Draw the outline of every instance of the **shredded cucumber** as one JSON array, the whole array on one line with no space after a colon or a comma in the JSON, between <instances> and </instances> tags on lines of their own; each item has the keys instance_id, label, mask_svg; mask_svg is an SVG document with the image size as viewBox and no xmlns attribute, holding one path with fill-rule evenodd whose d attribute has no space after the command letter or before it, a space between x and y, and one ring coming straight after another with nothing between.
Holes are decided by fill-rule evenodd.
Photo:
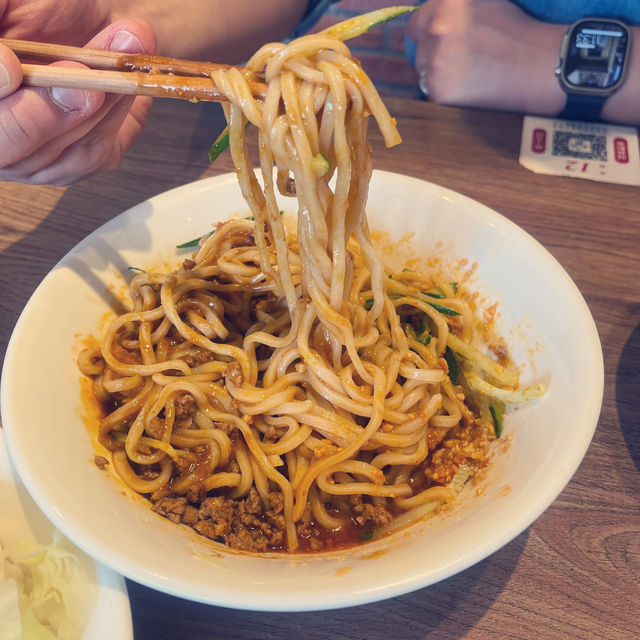
<instances>
[{"instance_id":1,"label":"shredded cucumber","mask_svg":"<svg viewBox=\"0 0 640 640\"><path fill-rule=\"evenodd\" d=\"M210 162L214 162L224 150L228 148L229 144L229 128L225 126L225 128L214 142L209 151L209 158Z\"/></svg>"},{"instance_id":2,"label":"shredded cucumber","mask_svg":"<svg viewBox=\"0 0 640 640\"><path fill-rule=\"evenodd\" d=\"M343 41L349 39L359 36L397 17L411 13L420 8L417 6L392 6L363 14L346 20L330 27L321 32L322 35L326 35Z\"/></svg>"}]
</instances>

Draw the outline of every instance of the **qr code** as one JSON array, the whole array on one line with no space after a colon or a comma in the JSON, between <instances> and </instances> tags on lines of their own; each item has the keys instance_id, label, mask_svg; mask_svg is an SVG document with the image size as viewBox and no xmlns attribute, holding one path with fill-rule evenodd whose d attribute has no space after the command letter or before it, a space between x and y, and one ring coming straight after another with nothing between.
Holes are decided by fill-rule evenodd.
<instances>
[{"instance_id":1,"label":"qr code","mask_svg":"<svg viewBox=\"0 0 640 640\"><path fill-rule=\"evenodd\" d=\"M567 131L554 131L552 155L595 160L605 162L607 161L606 135L593 134L589 133L578 133Z\"/></svg>"}]
</instances>

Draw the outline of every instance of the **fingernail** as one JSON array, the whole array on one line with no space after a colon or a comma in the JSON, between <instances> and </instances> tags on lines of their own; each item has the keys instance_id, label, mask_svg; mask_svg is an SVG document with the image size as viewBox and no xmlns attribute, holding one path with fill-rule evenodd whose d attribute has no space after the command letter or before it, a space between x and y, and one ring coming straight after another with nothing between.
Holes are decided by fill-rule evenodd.
<instances>
[{"instance_id":1,"label":"fingernail","mask_svg":"<svg viewBox=\"0 0 640 640\"><path fill-rule=\"evenodd\" d=\"M74 89L56 87L50 89L50 95L53 102L65 112L79 111L86 107L88 103L88 96L86 91Z\"/></svg>"},{"instance_id":2,"label":"fingernail","mask_svg":"<svg viewBox=\"0 0 640 640\"><path fill-rule=\"evenodd\" d=\"M140 53L144 51L144 48L140 41L132 34L126 31L119 31L113 38L109 47L110 50L131 53Z\"/></svg>"},{"instance_id":3,"label":"fingernail","mask_svg":"<svg viewBox=\"0 0 640 640\"><path fill-rule=\"evenodd\" d=\"M0 89L2 89L10 84L10 77L8 71L4 65L0 62Z\"/></svg>"}]
</instances>

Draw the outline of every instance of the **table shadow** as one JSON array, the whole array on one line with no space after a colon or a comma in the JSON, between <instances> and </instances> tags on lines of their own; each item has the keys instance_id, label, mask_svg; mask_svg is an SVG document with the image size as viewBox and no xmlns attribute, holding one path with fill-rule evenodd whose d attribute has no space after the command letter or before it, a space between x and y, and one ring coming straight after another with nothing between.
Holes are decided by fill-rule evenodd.
<instances>
[{"instance_id":1,"label":"table shadow","mask_svg":"<svg viewBox=\"0 0 640 640\"><path fill-rule=\"evenodd\" d=\"M497 128L495 124L495 112L478 109L460 109L461 125L472 135L483 141L486 145L494 149L498 158L506 158L517 161L519 157L521 140L520 135L514 136L512 131L522 129L522 114L510 112L501 112L505 123L503 127ZM513 122L519 122L517 126L513 126Z\"/></svg>"},{"instance_id":2,"label":"table shadow","mask_svg":"<svg viewBox=\"0 0 640 640\"><path fill-rule=\"evenodd\" d=\"M154 159L146 159L147 150L153 147L153 141L168 121L167 106L160 104L152 110L146 130L116 171L102 173L76 183L65 189L57 203L35 228L0 253L0 371L11 335L20 313L41 281L66 253L97 228L131 207L155 195L201 178L209 166L207 152L211 137L220 126L220 115L212 111L217 105L186 105L193 108L184 111L189 122L186 128L191 132L188 140L175 141L175 151L169 159L162 154L154 161L163 169L156 172L148 167ZM79 272L101 296L105 295L104 284L82 265L76 265ZM110 251L103 258L121 271L124 263L117 252ZM112 198L95 197L106 193L114 194ZM167 132L168 144L173 145L173 141ZM90 217L83 213L90 210Z\"/></svg>"},{"instance_id":3,"label":"table shadow","mask_svg":"<svg viewBox=\"0 0 640 640\"><path fill-rule=\"evenodd\" d=\"M638 471L640 472L640 431L638 417L640 410L640 323L632 331L623 348L619 360L615 383L616 404L620 426L630 455Z\"/></svg>"},{"instance_id":4,"label":"table shadow","mask_svg":"<svg viewBox=\"0 0 640 640\"><path fill-rule=\"evenodd\" d=\"M372 604L330 611L291 613L276 613L243 611L203 605L176 598L147 588L131 581L127 581L133 616L135 638L197 638L214 637L218 640L239 639L282 640L296 638L307 640L387 640L397 638L408 640L447 638L449 640L462 637L482 619L506 586L527 543L530 530L528 529L510 543L480 563L446 580L403 596Z\"/></svg>"}]
</instances>

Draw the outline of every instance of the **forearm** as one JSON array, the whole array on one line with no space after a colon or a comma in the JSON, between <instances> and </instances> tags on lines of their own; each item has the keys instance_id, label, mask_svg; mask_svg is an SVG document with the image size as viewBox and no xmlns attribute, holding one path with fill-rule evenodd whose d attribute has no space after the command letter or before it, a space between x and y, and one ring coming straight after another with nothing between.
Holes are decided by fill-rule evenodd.
<instances>
[{"instance_id":1,"label":"forearm","mask_svg":"<svg viewBox=\"0 0 640 640\"><path fill-rule=\"evenodd\" d=\"M556 115L563 109L566 97L554 73L562 38L566 30L566 25L544 23L529 18L530 22L521 30L522 43L520 47L515 47L516 56L512 59L514 77L510 83L511 98L515 104L514 111L543 115Z\"/></svg>"},{"instance_id":2,"label":"forearm","mask_svg":"<svg viewBox=\"0 0 640 640\"><path fill-rule=\"evenodd\" d=\"M609 121L636 125L640 124L640 27L630 27L631 43L626 79L621 88L606 101L602 111L602 118Z\"/></svg>"},{"instance_id":3,"label":"forearm","mask_svg":"<svg viewBox=\"0 0 640 640\"><path fill-rule=\"evenodd\" d=\"M431 100L450 105L498 109L539 115L556 116L562 112L566 103L566 96L554 73L563 37L569 26L539 21L505 0L430 0L409 21L409 37L417 43L416 68L422 74ZM607 100L602 112L603 119L628 124L640 124L640 28L634 26L631 30L632 42L627 78L622 87Z\"/></svg>"},{"instance_id":4,"label":"forearm","mask_svg":"<svg viewBox=\"0 0 640 640\"><path fill-rule=\"evenodd\" d=\"M166 0L110 0L112 18L135 17L147 20L155 29L158 40L158 54L175 57L208 60L218 62L236 63L248 57L263 43L285 38L297 25L307 6L307 0L206 0L183 0L177 3Z\"/></svg>"}]
</instances>

